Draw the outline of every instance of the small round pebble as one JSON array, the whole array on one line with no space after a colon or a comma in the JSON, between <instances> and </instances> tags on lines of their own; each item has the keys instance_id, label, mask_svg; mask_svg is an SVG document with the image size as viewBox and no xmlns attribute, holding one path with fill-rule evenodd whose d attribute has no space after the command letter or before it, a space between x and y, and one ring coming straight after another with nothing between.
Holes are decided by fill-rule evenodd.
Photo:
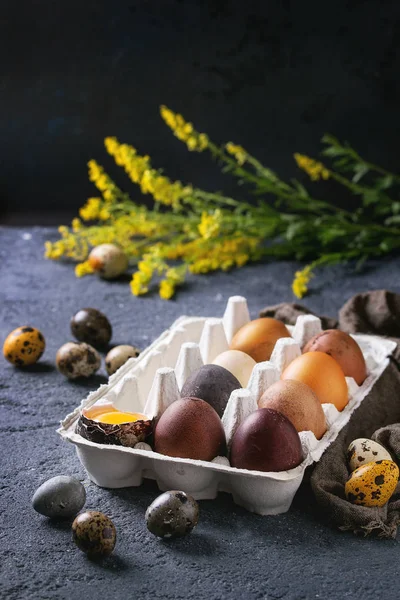
<instances>
[{"instance_id":1,"label":"small round pebble","mask_svg":"<svg viewBox=\"0 0 400 600\"><path fill-rule=\"evenodd\" d=\"M41 332L36 328L29 326L22 326L12 331L7 337L3 346L3 355L8 361L18 367L28 366L36 363L42 355L45 349L45 339Z\"/></svg>"},{"instance_id":2,"label":"small round pebble","mask_svg":"<svg viewBox=\"0 0 400 600\"><path fill-rule=\"evenodd\" d=\"M128 359L132 358L136 358L140 354L140 350L134 346L126 345L120 345L116 346L109 351L106 357L105 362L108 375L111 375L117 371L122 365L126 363Z\"/></svg>"},{"instance_id":3,"label":"small round pebble","mask_svg":"<svg viewBox=\"0 0 400 600\"><path fill-rule=\"evenodd\" d=\"M197 524L199 519L199 508L198 504L194 498L182 491L171 490L164 493L156 498L146 511L145 518L148 530L155 535L164 539L169 538L181 537L190 533Z\"/></svg>"},{"instance_id":4,"label":"small round pebble","mask_svg":"<svg viewBox=\"0 0 400 600\"><path fill-rule=\"evenodd\" d=\"M95 272L101 277L105 279L113 279L119 276L125 272L128 266L128 259L125 253L117 246L113 244L101 244L94 248L90 253L88 259L90 265Z\"/></svg>"},{"instance_id":5,"label":"small round pebble","mask_svg":"<svg viewBox=\"0 0 400 600\"><path fill-rule=\"evenodd\" d=\"M85 342L95 347L102 347L106 345L110 342L112 335L112 327L107 317L99 310L92 308L83 308L76 313L72 318L70 323L71 331L74 337L80 341Z\"/></svg>"},{"instance_id":6,"label":"small round pebble","mask_svg":"<svg viewBox=\"0 0 400 600\"><path fill-rule=\"evenodd\" d=\"M70 518L76 516L84 505L86 500L86 492L84 486L75 478L68 476L56 476L43 483L36 491L32 498L32 504L35 511L50 518Z\"/></svg>"},{"instance_id":7,"label":"small round pebble","mask_svg":"<svg viewBox=\"0 0 400 600\"><path fill-rule=\"evenodd\" d=\"M72 525L73 539L79 549L86 553L89 558L96 558L109 556L112 552L116 543L116 529L111 519L103 513L98 511L86 511L76 517Z\"/></svg>"},{"instance_id":8,"label":"small round pebble","mask_svg":"<svg viewBox=\"0 0 400 600\"><path fill-rule=\"evenodd\" d=\"M99 354L93 347L86 343L68 342L59 348L56 355L56 365L58 370L69 379L75 379L79 377L89 377L95 373L100 368L101 362L101 358Z\"/></svg>"}]
</instances>

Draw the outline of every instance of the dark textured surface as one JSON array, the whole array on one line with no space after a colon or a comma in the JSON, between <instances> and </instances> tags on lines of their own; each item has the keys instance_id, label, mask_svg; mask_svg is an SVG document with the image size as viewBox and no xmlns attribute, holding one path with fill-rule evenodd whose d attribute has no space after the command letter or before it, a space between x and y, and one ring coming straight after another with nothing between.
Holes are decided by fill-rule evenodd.
<instances>
[{"instance_id":1,"label":"dark textured surface","mask_svg":"<svg viewBox=\"0 0 400 600\"><path fill-rule=\"evenodd\" d=\"M137 147L142 154L151 154L155 166L165 168L172 178L180 178L213 190L224 186L228 195L232 190L229 178L223 179L208 157L190 153L175 139L158 116L158 106L163 103L180 112L219 143L231 140L240 144L287 178L299 174L292 157L293 152L318 153L320 138L326 131L352 142L367 158L397 170L400 89L398 40L400 29L400 6L397 0L338 0L334 2L279 0L152 0L82 0L40 1L20 3L13 0L2 0L0 26L0 49L2 61L0 88L2 115L0 126L1 149L0 200L10 210L34 211L37 206L69 211L95 192L86 175L86 163L91 157L98 159L127 191L137 194L121 170L115 168L101 145L105 135L115 135ZM341 190L328 182L334 200L340 201Z\"/></svg>"},{"instance_id":2,"label":"dark textured surface","mask_svg":"<svg viewBox=\"0 0 400 600\"><path fill-rule=\"evenodd\" d=\"M0 229L0 311L1 317L0 338L19 325L30 323L43 331L47 342L46 353L36 367L20 371L1 359L0 379L0 597L9 600L96 598L201 599L245 598L251 600L284 598L293 599L326 598L398 599L399 542L359 538L334 530L315 505L307 485L303 484L290 511L277 517L262 517L251 514L236 506L228 495L222 494L214 501L200 501L200 524L189 537L167 543L157 539L147 531L144 519L145 510L158 494L155 484L150 482L139 488L112 491L98 488L88 481L71 445L62 443L55 431L59 420L74 408L85 394L105 380L104 371L86 383L69 382L53 369L56 349L70 338L69 319L81 306L93 306L105 312L113 326L115 343L132 343L143 348L180 314L221 316L228 296L239 293L247 296L253 318L264 305L292 299L289 286L296 264L288 263L251 266L235 273L198 277L180 293L176 301L164 302L155 295L142 299L132 298L127 282L107 282L92 278L76 280L70 266L43 261L42 242L56 231L9 229ZM99 510L112 517L117 529L117 545L113 555L101 563L90 562L73 544L69 524L52 523L34 512L30 503L33 492L45 479L60 474L69 474L82 480L87 490L86 509ZM313 280L314 293L304 301L313 310L333 315L352 294L368 289L387 287L400 293L400 266L398 258L373 264L357 276L347 267L337 267L326 271Z\"/></svg>"}]
</instances>

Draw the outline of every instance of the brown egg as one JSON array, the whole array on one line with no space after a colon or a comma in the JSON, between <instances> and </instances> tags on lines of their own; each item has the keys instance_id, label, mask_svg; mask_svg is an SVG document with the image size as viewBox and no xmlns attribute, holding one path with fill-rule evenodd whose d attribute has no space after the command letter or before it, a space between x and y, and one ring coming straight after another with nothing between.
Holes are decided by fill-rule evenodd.
<instances>
[{"instance_id":1,"label":"brown egg","mask_svg":"<svg viewBox=\"0 0 400 600\"><path fill-rule=\"evenodd\" d=\"M230 461L232 466L237 468L269 472L277 472L292 469L299 465L303 459L301 443L296 429L287 417L277 411L267 408L262 408L252 413L244 420L235 433L233 437L230 454Z\"/></svg>"},{"instance_id":2,"label":"brown egg","mask_svg":"<svg viewBox=\"0 0 400 600\"><path fill-rule=\"evenodd\" d=\"M367 377L367 372L365 360L361 350L356 341L348 334L339 330L331 329L322 332L313 337L303 348L303 352L317 351L324 352L329 355L337 361L341 367L345 375L354 378L357 384L361 385Z\"/></svg>"},{"instance_id":3,"label":"brown egg","mask_svg":"<svg viewBox=\"0 0 400 600\"><path fill-rule=\"evenodd\" d=\"M154 435L154 445L155 451L168 456L210 461L217 456L225 453L226 442L225 435L221 420L215 410L206 402L200 399L188 397L177 400L170 405L162 415L157 423Z\"/></svg>"},{"instance_id":4,"label":"brown egg","mask_svg":"<svg viewBox=\"0 0 400 600\"><path fill-rule=\"evenodd\" d=\"M282 374L281 379L284 380L290 379L300 381L307 385L315 392L321 403L333 403L340 412L348 404L348 392L347 383L343 371L337 362L330 356L322 352L308 352L298 357L292 361Z\"/></svg>"},{"instance_id":5,"label":"brown egg","mask_svg":"<svg viewBox=\"0 0 400 600\"><path fill-rule=\"evenodd\" d=\"M260 362L271 359L270 358L276 342L279 338L288 337L292 337L286 327L282 322L272 318L259 318L248 323L241 328L235 335L231 342L230 347L231 350L239 350L251 356L256 362Z\"/></svg>"},{"instance_id":6,"label":"brown egg","mask_svg":"<svg viewBox=\"0 0 400 600\"><path fill-rule=\"evenodd\" d=\"M311 388L300 381L292 380L281 381L275 383L268 388L261 397L258 403L259 408L268 408L276 410L280 412L290 420L298 432L303 431L312 431L318 440L325 434L327 428L325 415L320 402L318 398Z\"/></svg>"}]
</instances>

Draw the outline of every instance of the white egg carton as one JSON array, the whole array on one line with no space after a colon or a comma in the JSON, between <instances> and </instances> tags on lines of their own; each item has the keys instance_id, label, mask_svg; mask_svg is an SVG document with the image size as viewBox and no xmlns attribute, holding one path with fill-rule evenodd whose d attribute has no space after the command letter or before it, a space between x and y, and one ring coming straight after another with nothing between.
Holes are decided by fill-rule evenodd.
<instances>
[{"instance_id":1,"label":"white egg carton","mask_svg":"<svg viewBox=\"0 0 400 600\"><path fill-rule=\"evenodd\" d=\"M110 378L108 384L89 394L74 411L63 420L58 431L63 438L75 444L78 456L90 479L99 486L107 488L118 488L142 485L143 478L155 479L160 490L179 489L191 494L197 499L214 499L220 491L231 493L235 502L248 510L262 515L279 514L288 510L303 478L306 467L319 460L324 451L333 441L385 369L396 344L383 338L365 335L354 335L366 359L368 376L360 388L352 378L347 378L350 401L341 413L331 404L322 404L328 428L321 440L317 440L311 431L300 432L304 459L298 467L288 471L267 473L233 468L226 457L217 457L211 462L170 457L155 453L146 443L139 443L133 448L93 443L74 432L81 410L95 405L111 405L122 411L143 413L149 417L160 417L169 405L180 397L179 391L187 377L202 365L212 362L217 355L226 350L234 334L250 320L246 299L237 295L229 299L223 318L181 317L167 330L136 358L132 358ZM312 337L321 331L321 322L317 317L306 315L298 318L294 327L288 327L293 338L282 338L277 341L270 360L256 364L246 388L233 391L222 418L227 440L228 447L237 428L248 415L257 409L257 401L266 389L279 379L284 368L301 353L301 347Z\"/></svg>"}]
</instances>

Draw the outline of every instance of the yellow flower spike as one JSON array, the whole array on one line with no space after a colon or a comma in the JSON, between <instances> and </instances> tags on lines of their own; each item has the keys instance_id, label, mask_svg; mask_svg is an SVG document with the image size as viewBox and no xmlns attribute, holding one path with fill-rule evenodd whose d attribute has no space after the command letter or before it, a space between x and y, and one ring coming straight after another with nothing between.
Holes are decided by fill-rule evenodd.
<instances>
[{"instance_id":1,"label":"yellow flower spike","mask_svg":"<svg viewBox=\"0 0 400 600\"><path fill-rule=\"evenodd\" d=\"M198 227L199 232L204 239L209 239L215 237L217 237L220 232L221 226L222 216L221 212L218 208L212 215L203 212L201 217L201 221Z\"/></svg>"},{"instance_id":2,"label":"yellow flower spike","mask_svg":"<svg viewBox=\"0 0 400 600\"><path fill-rule=\"evenodd\" d=\"M133 274L132 279L130 283L131 291L133 295L137 296L145 294L148 292L148 288L147 284L148 282L144 276L144 274L138 271Z\"/></svg>"},{"instance_id":3,"label":"yellow flower spike","mask_svg":"<svg viewBox=\"0 0 400 600\"><path fill-rule=\"evenodd\" d=\"M194 151L201 152L208 147L208 137L206 134L197 132L194 128L192 123L186 122L182 115L175 113L163 105L160 108L160 112L161 116L167 125L173 132L176 137L185 143L190 151Z\"/></svg>"},{"instance_id":4,"label":"yellow flower spike","mask_svg":"<svg viewBox=\"0 0 400 600\"><path fill-rule=\"evenodd\" d=\"M225 146L226 149L228 153L235 157L236 160L240 166L244 164L246 162L247 158L247 153L243 147L239 145L233 144L232 142L228 142Z\"/></svg>"},{"instance_id":5,"label":"yellow flower spike","mask_svg":"<svg viewBox=\"0 0 400 600\"><path fill-rule=\"evenodd\" d=\"M153 267L149 261L143 260L138 263L138 268L139 270L148 281L150 281L153 275L154 270Z\"/></svg>"},{"instance_id":6,"label":"yellow flower spike","mask_svg":"<svg viewBox=\"0 0 400 600\"><path fill-rule=\"evenodd\" d=\"M165 279L160 282L159 290L159 294L161 298L165 300L169 300L174 294L175 292L175 288L174 283L166 279Z\"/></svg>"},{"instance_id":7,"label":"yellow flower spike","mask_svg":"<svg viewBox=\"0 0 400 600\"><path fill-rule=\"evenodd\" d=\"M314 265L307 265L304 269L300 271L296 271L294 279L292 283L292 290L295 296L300 299L307 293L308 289L308 284L310 280L313 276L312 270Z\"/></svg>"},{"instance_id":8,"label":"yellow flower spike","mask_svg":"<svg viewBox=\"0 0 400 600\"><path fill-rule=\"evenodd\" d=\"M106 221L110 219L111 214L108 210L108 209L103 207L100 211L99 215L99 219L103 221Z\"/></svg>"},{"instance_id":9,"label":"yellow flower spike","mask_svg":"<svg viewBox=\"0 0 400 600\"><path fill-rule=\"evenodd\" d=\"M80 278L89 274L93 274L94 272L93 268L90 265L89 261L85 261L81 263L80 263L75 266L75 273L76 277Z\"/></svg>"},{"instance_id":10,"label":"yellow flower spike","mask_svg":"<svg viewBox=\"0 0 400 600\"><path fill-rule=\"evenodd\" d=\"M87 202L84 206L80 208L79 213L81 218L85 221L95 220L99 218L101 203L101 198L89 198Z\"/></svg>"},{"instance_id":11,"label":"yellow flower spike","mask_svg":"<svg viewBox=\"0 0 400 600\"><path fill-rule=\"evenodd\" d=\"M83 226L81 220L78 218L74 218L71 223L72 231L75 233L81 231Z\"/></svg>"},{"instance_id":12,"label":"yellow flower spike","mask_svg":"<svg viewBox=\"0 0 400 600\"><path fill-rule=\"evenodd\" d=\"M321 179L325 180L329 179L330 175L330 171L320 162L313 159L305 155L304 155L295 152L294 157L298 167L307 173L312 181L318 181Z\"/></svg>"}]
</instances>

